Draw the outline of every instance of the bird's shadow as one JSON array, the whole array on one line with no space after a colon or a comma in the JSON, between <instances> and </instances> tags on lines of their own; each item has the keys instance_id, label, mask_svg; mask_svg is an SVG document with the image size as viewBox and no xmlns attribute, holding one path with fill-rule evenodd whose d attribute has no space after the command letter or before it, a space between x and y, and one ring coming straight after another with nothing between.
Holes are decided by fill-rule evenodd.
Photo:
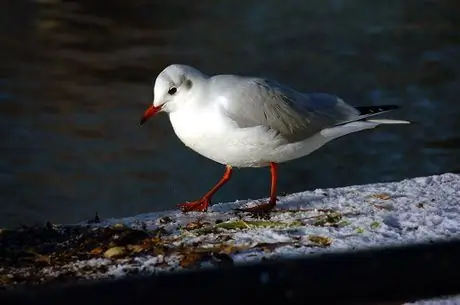
<instances>
[{"instance_id":1,"label":"bird's shadow","mask_svg":"<svg viewBox=\"0 0 460 305\"><path fill-rule=\"evenodd\" d=\"M276 212L289 211L291 212L311 209L317 207L319 202L322 202L326 195L307 195L305 194L301 196L294 196L290 195L282 197L278 197L278 202L274 209L267 213ZM260 199L255 199L240 200L233 202L225 203L221 203L215 204L210 207L210 212L227 213L231 212L242 213L248 213L241 210L243 209L250 208L258 205L263 204L268 202L268 198L264 198ZM258 215L262 213L254 213Z\"/></svg>"}]
</instances>

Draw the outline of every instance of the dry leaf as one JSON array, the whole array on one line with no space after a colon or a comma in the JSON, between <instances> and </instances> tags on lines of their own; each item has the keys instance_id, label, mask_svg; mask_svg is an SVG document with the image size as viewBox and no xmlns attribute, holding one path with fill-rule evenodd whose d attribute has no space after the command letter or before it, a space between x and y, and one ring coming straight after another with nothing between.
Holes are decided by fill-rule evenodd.
<instances>
[{"instance_id":1,"label":"dry leaf","mask_svg":"<svg viewBox=\"0 0 460 305\"><path fill-rule=\"evenodd\" d=\"M188 223L185 227L186 230L193 230L201 228L210 224L207 222L196 221Z\"/></svg>"},{"instance_id":2,"label":"dry leaf","mask_svg":"<svg viewBox=\"0 0 460 305\"><path fill-rule=\"evenodd\" d=\"M193 266L205 260L215 260L212 263L229 265L227 264L233 264L233 260L229 255L238 251L246 250L252 248L251 246L247 245L241 245L243 246L228 244L220 244L212 247L202 247L190 246L181 248L179 251L183 256L180 262L180 267L188 268Z\"/></svg>"},{"instance_id":3,"label":"dry leaf","mask_svg":"<svg viewBox=\"0 0 460 305\"><path fill-rule=\"evenodd\" d=\"M385 204L371 204L376 208L382 210L387 210L389 211L394 210L394 206L388 203L389 204L383 203Z\"/></svg>"},{"instance_id":4,"label":"dry leaf","mask_svg":"<svg viewBox=\"0 0 460 305\"><path fill-rule=\"evenodd\" d=\"M320 215L313 217L317 219L313 223L314 226L322 226L320 227L329 226L337 226L340 221L341 221L343 216L341 213L337 212L330 212Z\"/></svg>"},{"instance_id":5,"label":"dry leaf","mask_svg":"<svg viewBox=\"0 0 460 305\"><path fill-rule=\"evenodd\" d=\"M310 235L308 238L308 240L316 245L324 247L327 247L331 245L332 243L332 239L330 238L317 235Z\"/></svg>"},{"instance_id":6,"label":"dry leaf","mask_svg":"<svg viewBox=\"0 0 460 305\"><path fill-rule=\"evenodd\" d=\"M30 249L25 252L31 256L29 256L22 258L26 261L34 262L36 263L40 263L51 264L51 257L48 255L44 255L36 252L32 249Z\"/></svg>"},{"instance_id":7,"label":"dry leaf","mask_svg":"<svg viewBox=\"0 0 460 305\"><path fill-rule=\"evenodd\" d=\"M241 246L229 245L225 245L225 246L221 248L219 252L221 253L230 254L240 251L243 251L249 249L249 246ZM217 252L216 250L215 252Z\"/></svg>"},{"instance_id":8,"label":"dry leaf","mask_svg":"<svg viewBox=\"0 0 460 305\"><path fill-rule=\"evenodd\" d=\"M133 253L136 253L141 252L147 248L148 246L144 244L139 244L141 245L129 245L127 246L128 250L129 250Z\"/></svg>"},{"instance_id":9,"label":"dry leaf","mask_svg":"<svg viewBox=\"0 0 460 305\"><path fill-rule=\"evenodd\" d=\"M391 195L386 193L380 193L376 194L373 194L372 197L383 200L387 200L391 199Z\"/></svg>"},{"instance_id":10,"label":"dry leaf","mask_svg":"<svg viewBox=\"0 0 460 305\"><path fill-rule=\"evenodd\" d=\"M0 275L0 285L5 285L9 284L12 280L12 278L11 278L6 275Z\"/></svg>"},{"instance_id":11,"label":"dry leaf","mask_svg":"<svg viewBox=\"0 0 460 305\"><path fill-rule=\"evenodd\" d=\"M110 248L104 252L104 257L109 258L113 258L120 257L126 254L126 249L125 247L118 246Z\"/></svg>"},{"instance_id":12,"label":"dry leaf","mask_svg":"<svg viewBox=\"0 0 460 305\"><path fill-rule=\"evenodd\" d=\"M207 253L200 253L194 252L196 253L190 253L184 254L180 262L179 263L180 266L184 268L190 268L197 264L203 260L203 258L207 256Z\"/></svg>"},{"instance_id":13,"label":"dry leaf","mask_svg":"<svg viewBox=\"0 0 460 305\"><path fill-rule=\"evenodd\" d=\"M98 255L102 253L103 251L104 250L100 247L95 247L97 248L92 249L89 253L93 255Z\"/></svg>"},{"instance_id":14,"label":"dry leaf","mask_svg":"<svg viewBox=\"0 0 460 305\"><path fill-rule=\"evenodd\" d=\"M232 235L226 234L221 234L217 236L216 237L216 241L222 242L226 242L232 240L233 240L233 239Z\"/></svg>"},{"instance_id":15,"label":"dry leaf","mask_svg":"<svg viewBox=\"0 0 460 305\"><path fill-rule=\"evenodd\" d=\"M224 244L220 244L212 247L207 247L195 248L194 247L193 252L205 253L209 253L213 252L214 253L218 253L231 254L239 251L243 251L251 248L251 246L247 245L240 245Z\"/></svg>"},{"instance_id":16,"label":"dry leaf","mask_svg":"<svg viewBox=\"0 0 460 305\"><path fill-rule=\"evenodd\" d=\"M161 237L157 236L144 240L144 243L149 244L147 243L159 244L161 241L162 243L162 241Z\"/></svg>"},{"instance_id":17,"label":"dry leaf","mask_svg":"<svg viewBox=\"0 0 460 305\"><path fill-rule=\"evenodd\" d=\"M167 255L173 252L172 251L172 250L166 246L164 245L154 245L152 249L152 250L151 254L155 256L162 255Z\"/></svg>"},{"instance_id":18,"label":"dry leaf","mask_svg":"<svg viewBox=\"0 0 460 305\"><path fill-rule=\"evenodd\" d=\"M253 248L259 248L263 250L265 252L271 252L277 248L284 246L290 245L293 243L291 242L279 242L277 243L260 243L254 246Z\"/></svg>"},{"instance_id":19,"label":"dry leaf","mask_svg":"<svg viewBox=\"0 0 460 305\"><path fill-rule=\"evenodd\" d=\"M51 256L48 255L36 254L35 258L35 262L40 263L44 263L50 265L51 263Z\"/></svg>"}]
</instances>

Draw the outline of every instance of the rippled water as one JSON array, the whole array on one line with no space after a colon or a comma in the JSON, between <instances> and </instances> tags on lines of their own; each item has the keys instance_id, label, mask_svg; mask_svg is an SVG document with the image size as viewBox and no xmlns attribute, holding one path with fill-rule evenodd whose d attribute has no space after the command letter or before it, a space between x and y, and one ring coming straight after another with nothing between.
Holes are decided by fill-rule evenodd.
<instances>
[{"instance_id":1,"label":"rippled water","mask_svg":"<svg viewBox=\"0 0 460 305\"><path fill-rule=\"evenodd\" d=\"M158 116L143 128L137 126L138 119L152 98L152 80L165 66L172 63L190 64L209 74L233 73L271 77L304 91L326 91L335 93L355 105L393 103L403 106L402 110L392 113L391 117L415 121L411 126L389 126L348 136L331 143L307 157L280 166L280 192L291 192L324 187L393 180L459 170L460 136L460 24L456 15L460 8L459 1L388 1L384 2L331 0L302 2L290 0L247 1L238 5L232 0L194 2L177 0L163 1L66 1L54 0L18 1L10 0L0 3L0 111L1 141L0 178L1 188L0 223L5 226L45 221L70 222L92 218L97 211L101 217L115 217L174 208L177 203L198 198L221 176L223 168L185 148L174 135L166 115ZM232 181L215 197L215 201L254 198L268 196L269 174L266 169L243 169L236 172Z\"/></svg>"}]
</instances>

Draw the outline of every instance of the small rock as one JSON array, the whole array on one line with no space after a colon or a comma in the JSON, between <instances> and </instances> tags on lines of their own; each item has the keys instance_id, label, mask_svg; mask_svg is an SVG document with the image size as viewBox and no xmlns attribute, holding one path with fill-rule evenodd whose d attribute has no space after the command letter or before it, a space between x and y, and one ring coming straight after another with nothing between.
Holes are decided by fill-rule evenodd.
<instances>
[{"instance_id":1,"label":"small rock","mask_svg":"<svg viewBox=\"0 0 460 305\"><path fill-rule=\"evenodd\" d=\"M172 220L169 216L165 216L159 219L160 224L167 224L173 221Z\"/></svg>"}]
</instances>

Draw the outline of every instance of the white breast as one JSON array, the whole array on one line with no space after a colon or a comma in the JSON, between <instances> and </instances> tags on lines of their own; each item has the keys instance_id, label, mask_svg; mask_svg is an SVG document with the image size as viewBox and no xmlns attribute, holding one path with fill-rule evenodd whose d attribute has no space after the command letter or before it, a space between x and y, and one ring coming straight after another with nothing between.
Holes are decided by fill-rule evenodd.
<instances>
[{"instance_id":1,"label":"white breast","mask_svg":"<svg viewBox=\"0 0 460 305\"><path fill-rule=\"evenodd\" d=\"M262 126L246 128L240 128L231 120L219 111L209 107L206 108L188 109L186 108L170 113L170 118L174 131L181 141L187 146L198 153L216 162L237 167L256 167L265 166L272 162L283 162L298 158L308 154L327 142L320 134L304 141L295 143L288 143L275 132Z\"/></svg>"},{"instance_id":2,"label":"white breast","mask_svg":"<svg viewBox=\"0 0 460 305\"><path fill-rule=\"evenodd\" d=\"M170 119L175 133L184 144L193 150L207 158L219 163L242 167L251 166L256 166L261 160L261 156L260 151L274 145L272 139L268 139L268 133L257 131L261 128L243 129L238 128L235 123L220 113L220 112L208 107L209 108L189 109L181 109L170 114Z\"/></svg>"}]
</instances>

